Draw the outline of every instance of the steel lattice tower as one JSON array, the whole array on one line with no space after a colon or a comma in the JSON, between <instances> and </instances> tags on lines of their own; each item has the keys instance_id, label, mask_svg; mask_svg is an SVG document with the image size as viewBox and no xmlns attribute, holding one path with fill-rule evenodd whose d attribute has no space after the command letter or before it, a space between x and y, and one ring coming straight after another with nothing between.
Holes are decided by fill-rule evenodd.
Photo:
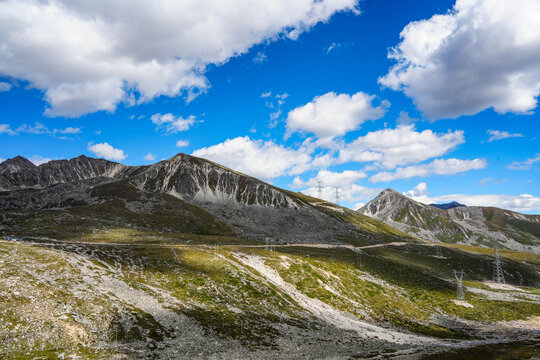
<instances>
[{"instance_id":1,"label":"steel lattice tower","mask_svg":"<svg viewBox=\"0 0 540 360\"><path fill-rule=\"evenodd\" d=\"M435 246L435 251L436 255L435 256L440 257L444 256L442 254L442 250L440 246L438 245Z\"/></svg>"},{"instance_id":2,"label":"steel lattice tower","mask_svg":"<svg viewBox=\"0 0 540 360\"><path fill-rule=\"evenodd\" d=\"M505 284L506 283L504 275L502 268L502 264L500 260L499 255L497 248L494 248L494 253L495 259L494 264L493 281L499 283Z\"/></svg>"},{"instance_id":3,"label":"steel lattice tower","mask_svg":"<svg viewBox=\"0 0 540 360\"><path fill-rule=\"evenodd\" d=\"M318 185L318 198L321 199L322 199L322 190L321 181L319 180L317 181Z\"/></svg>"},{"instance_id":4,"label":"steel lattice tower","mask_svg":"<svg viewBox=\"0 0 540 360\"><path fill-rule=\"evenodd\" d=\"M335 197L336 195L336 204L339 205L339 187L335 187L336 192Z\"/></svg>"},{"instance_id":5,"label":"steel lattice tower","mask_svg":"<svg viewBox=\"0 0 540 360\"><path fill-rule=\"evenodd\" d=\"M463 270L459 271L456 271L454 268L454 274L456 279L457 285L457 299L460 300L465 300L464 289L462 281L463 280L464 272Z\"/></svg>"}]
</instances>

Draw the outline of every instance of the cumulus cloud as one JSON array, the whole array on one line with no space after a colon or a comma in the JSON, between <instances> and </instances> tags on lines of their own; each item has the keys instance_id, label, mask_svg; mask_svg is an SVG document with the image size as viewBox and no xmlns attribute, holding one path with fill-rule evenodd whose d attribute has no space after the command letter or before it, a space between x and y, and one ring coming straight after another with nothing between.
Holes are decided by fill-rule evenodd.
<instances>
[{"instance_id":1,"label":"cumulus cloud","mask_svg":"<svg viewBox=\"0 0 540 360\"><path fill-rule=\"evenodd\" d=\"M506 167L512 170L528 170L532 168L535 163L540 162L540 153L537 153L535 158L530 158L524 161L515 161L508 165Z\"/></svg>"},{"instance_id":2,"label":"cumulus cloud","mask_svg":"<svg viewBox=\"0 0 540 360\"><path fill-rule=\"evenodd\" d=\"M346 170L342 172L334 172L327 170L320 170L315 177L311 178L307 181L303 181L297 176L293 181L293 187L298 188L308 186L314 187L318 187L320 183L322 187L341 187L350 185L354 183L360 179L367 177L366 172L360 171Z\"/></svg>"},{"instance_id":3,"label":"cumulus cloud","mask_svg":"<svg viewBox=\"0 0 540 360\"><path fill-rule=\"evenodd\" d=\"M0 124L0 134L16 135L16 132L12 130L9 124Z\"/></svg>"},{"instance_id":4,"label":"cumulus cloud","mask_svg":"<svg viewBox=\"0 0 540 360\"><path fill-rule=\"evenodd\" d=\"M144 160L150 161L154 161L156 157L152 153L148 153L148 154L144 156Z\"/></svg>"},{"instance_id":5,"label":"cumulus cloud","mask_svg":"<svg viewBox=\"0 0 540 360\"><path fill-rule=\"evenodd\" d=\"M480 158L469 160L465 160L452 158L450 159L436 159L431 162L430 163L397 168L394 172L380 172L370 177L370 182L384 182L399 179L408 179L414 177L425 177L433 175L452 175L472 170L485 168L487 164L485 160Z\"/></svg>"},{"instance_id":6,"label":"cumulus cloud","mask_svg":"<svg viewBox=\"0 0 540 360\"><path fill-rule=\"evenodd\" d=\"M37 166L48 162L52 160L51 158L45 157L38 155L34 155L30 157L27 159Z\"/></svg>"},{"instance_id":7,"label":"cumulus cloud","mask_svg":"<svg viewBox=\"0 0 540 360\"><path fill-rule=\"evenodd\" d=\"M118 103L124 101L128 103L148 101L158 96L176 96L183 93L190 99L210 86L204 75L207 65L225 63L232 57L246 53L253 45L283 37L294 39L317 23L327 21L335 12L346 11L357 13L357 0L247 1L231 4L218 0L183 1L159 0L150 3L143 1L112 1L99 0L84 2L61 0L42 1L26 0L7 0L0 2L0 36L2 47L0 54L0 73L28 81L31 85L44 91L46 100L50 106L46 111L48 115L74 117L101 110L114 111Z\"/></svg>"},{"instance_id":8,"label":"cumulus cloud","mask_svg":"<svg viewBox=\"0 0 540 360\"><path fill-rule=\"evenodd\" d=\"M199 122L196 117L192 115L185 118L181 116L175 116L171 113L163 114L158 113L151 116L151 121L158 126L156 127L168 134L174 134L179 132L188 130L192 126L197 122Z\"/></svg>"},{"instance_id":9,"label":"cumulus cloud","mask_svg":"<svg viewBox=\"0 0 540 360\"><path fill-rule=\"evenodd\" d=\"M421 162L425 160L443 155L465 141L463 131L457 130L441 134L435 133L430 130L425 130L421 132L416 131L413 125L406 125L391 129L383 129L370 132L343 146L339 153L339 157L338 161L342 163L353 161L358 162L374 162L376 166L387 169L391 169L397 166Z\"/></svg>"},{"instance_id":10,"label":"cumulus cloud","mask_svg":"<svg viewBox=\"0 0 540 360\"><path fill-rule=\"evenodd\" d=\"M488 142L491 142L507 138L519 137L523 137L523 134L517 133L513 133L513 134L506 131L493 130L491 129L487 131L488 135L490 135Z\"/></svg>"},{"instance_id":11,"label":"cumulus cloud","mask_svg":"<svg viewBox=\"0 0 540 360\"><path fill-rule=\"evenodd\" d=\"M316 176L304 181L297 177L293 180L292 187L297 188L302 188L301 192L308 195L332 202L336 202L336 190L341 205L349 205L354 209L361 206L355 207L361 201L365 202L368 201L379 193L381 189L373 188L369 188L355 183L359 180L368 176L362 171L346 170L342 172L334 172L327 170L320 170Z\"/></svg>"},{"instance_id":12,"label":"cumulus cloud","mask_svg":"<svg viewBox=\"0 0 540 360\"><path fill-rule=\"evenodd\" d=\"M6 92L11 90L12 86L10 83L4 82L0 82L0 92Z\"/></svg>"},{"instance_id":13,"label":"cumulus cloud","mask_svg":"<svg viewBox=\"0 0 540 360\"><path fill-rule=\"evenodd\" d=\"M453 194L430 197L428 196L427 187L422 194L411 196L415 200L426 204L437 203L447 203L452 201L456 201L467 206L489 206L516 211L536 212L540 212L540 198L529 194L514 195L498 194L475 195L461 194ZM406 191L405 195L409 196Z\"/></svg>"},{"instance_id":14,"label":"cumulus cloud","mask_svg":"<svg viewBox=\"0 0 540 360\"><path fill-rule=\"evenodd\" d=\"M402 193L407 197L414 198L423 197L428 195L427 186L426 182L421 182L411 190Z\"/></svg>"},{"instance_id":15,"label":"cumulus cloud","mask_svg":"<svg viewBox=\"0 0 540 360\"><path fill-rule=\"evenodd\" d=\"M354 204L363 201L364 203L375 197L382 190L377 188L371 188L356 184L349 184L341 187L337 187L338 199L336 199L336 187L330 186L325 186L321 187L321 192L319 196L319 186L312 186L301 191L302 193L334 203L338 200L340 205L350 204L354 208Z\"/></svg>"},{"instance_id":16,"label":"cumulus cloud","mask_svg":"<svg viewBox=\"0 0 540 360\"><path fill-rule=\"evenodd\" d=\"M127 156L123 150L115 148L106 142L104 143L99 143L95 144L91 143L88 144L88 150L94 153L96 156L110 160L119 161L124 160Z\"/></svg>"},{"instance_id":17,"label":"cumulus cloud","mask_svg":"<svg viewBox=\"0 0 540 360\"><path fill-rule=\"evenodd\" d=\"M180 147L185 147L189 146L189 140L183 140L181 139L176 142L176 147L182 148Z\"/></svg>"},{"instance_id":18,"label":"cumulus cloud","mask_svg":"<svg viewBox=\"0 0 540 360\"><path fill-rule=\"evenodd\" d=\"M497 0L457 0L453 10L444 15L435 15L429 19L409 23L400 34L401 42L389 52L388 57L398 62L378 82L395 90L401 90L412 99L419 109L430 119L453 118L463 115L472 115L490 107L499 113L527 113L536 108L540 87L540 13L540 2L536 0L501 1Z\"/></svg>"},{"instance_id":19,"label":"cumulus cloud","mask_svg":"<svg viewBox=\"0 0 540 360\"><path fill-rule=\"evenodd\" d=\"M295 175L299 174L310 168L311 157L305 149L294 150L275 143L271 141L252 140L247 136L225 140L227 141L219 144L194 151L192 155L199 157L205 158L249 175L268 181L284 174Z\"/></svg>"},{"instance_id":20,"label":"cumulus cloud","mask_svg":"<svg viewBox=\"0 0 540 360\"><path fill-rule=\"evenodd\" d=\"M287 116L287 134L289 135L297 131L303 131L313 133L320 138L332 138L343 135L348 132L359 128L362 123L369 120L375 120L383 117L386 112L390 104L386 101L382 101L379 106L374 106L375 96L360 92L352 95L330 92L323 95L315 97L311 102L290 111Z\"/></svg>"}]
</instances>

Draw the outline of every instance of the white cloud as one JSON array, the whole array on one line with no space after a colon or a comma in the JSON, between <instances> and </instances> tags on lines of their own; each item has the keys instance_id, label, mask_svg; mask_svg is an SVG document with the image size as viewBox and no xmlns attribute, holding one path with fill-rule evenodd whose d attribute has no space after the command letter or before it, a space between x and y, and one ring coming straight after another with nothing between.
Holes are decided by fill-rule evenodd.
<instances>
[{"instance_id":1,"label":"white cloud","mask_svg":"<svg viewBox=\"0 0 540 360\"><path fill-rule=\"evenodd\" d=\"M342 44L340 43L333 42L331 45L326 48L325 47L326 53L327 54L328 54L333 50L338 48L342 46Z\"/></svg>"},{"instance_id":2,"label":"white cloud","mask_svg":"<svg viewBox=\"0 0 540 360\"><path fill-rule=\"evenodd\" d=\"M384 182L399 179L408 179L414 177L425 177L433 175L452 175L472 170L485 168L487 164L485 160L480 158L469 160L465 160L452 158L450 159L436 159L431 162L430 163L397 168L394 172L380 172L370 177L370 182Z\"/></svg>"},{"instance_id":3,"label":"white cloud","mask_svg":"<svg viewBox=\"0 0 540 360\"><path fill-rule=\"evenodd\" d=\"M360 125L366 121L379 119L384 116L389 105L388 101L382 101L379 106L373 106L374 96L361 92L353 95L330 93L315 97L312 101L289 112L287 118L287 134L289 135L297 131L304 131L313 133L320 138L331 138L343 135L348 132L359 128Z\"/></svg>"},{"instance_id":4,"label":"white cloud","mask_svg":"<svg viewBox=\"0 0 540 360\"><path fill-rule=\"evenodd\" d=\"M4 82L0 82L0 92L6 92L11 90L12 86L10 83Z\"/></svg>"},{"instance_id":5,"label":"white cloud","mask_svg":"<svg viewBox=\"0 0 540 360\"><path fill-rule=\"evenodd\" d=\"M0 124L0 134L16 135L16 132L12 130L9 124Z\"/></svg>"},{"instance_id":6,"label":"white cloud","mask_svg":"<svg viewBox=\"0 0 540 360\"><path fill-rule=\"evenodd\" d=\"M342 172L334 172L326 170L320 170L315 177L309 179L304 181L297 177L293 180L292 187L297 188L304 188L301 192L305 194L326 200L332 202L336 202L336 187L339 198L340 205L350 205L354 209L357 204L353 205L355 203L368 201L379 193L381 189L375 188L369 188L356 184L357 181L368 176L362 171L346 170Z\"/></svg>"},{"instance_id":7,"label":"white cloud","mask_svg":"<svg viewBox=\"0 0 540 360\"><path fill-rule=\"evenodd\" d=\"M400 125L407 125L412 124L418 121L419 121L419 119L410 117L409 113L408 113L404 111L400 111L399 116L397 120L397 124Z\"/></svg>"},{"instance_id":8,"label":"white cloud","mask_svg":"<svg viewBox=\"0 0 540 360\"><path fill-rule=\"evenodd\" d=\"M264 63L267 59L267 55L264 53L259 51L255 57L253 58L253 62L257 63L255 64L260 64Z\"/></svg>"},{"instance_id":9,"label":"white cloud","mask_svg":"<svg viewBox=\"0 0 540 360\"><path fill-rule=\"evenodd\" d=\"M478 182L479 187L480 186L484 186L489 183L498 184L509 181L507 180L509 179L494 179L493 177L490 177L482 179Z\"/></svg>"},{"instance_id":10,"label":"white cloud","mask_svg":"<svg viewBox=\"0 0 540 360\"><path fill-rule=\"evenodd\" d=\"M261 98L266 98L271 97L272 93L271 91L267 91L269 92L265 92L260 95Z\"/></svg>"},{"instance_id":11,"label":"white cloud","mask_svg":"<svg viewBox=\"0 0 540 360\"><path fill-rule=\"evenodd\" d=\"M2 44L0 55L0 73L30 82L32 86L44 90L46 100L50 106L46 113L52 116L77 116L101 110L114 111L120 101L128 103L148 101L160 95L175 96L187 92L188 100L209 87L204 71L209 64L221 65L233 57L246 53L253 45L285 36L294 39L317 23L327 21L335 12L348 11L356 12L357 0L245 1L233 4L218 0L183 1L159 0L150 3L142 1L112 1L99 0L84 2L61 0L42 1L24 0L8 0L0 2L0 37Z\"/></svg>"},{"instance_id":12,"label":"white cloud","mask_svg":"<svg viewBox=\"0 0 540 360\"><path fill-rule=\"evenodd\" d=\"M185 147L189 146L189 140L183 140L181 139L176 142L176 147L182 148L180 147Z\"/></svg>"},{"instance_id":13,"label":"white cloud","mask_svg":"<svg viewBox=\"0 0 540 360\"><path fill-rule=\"evenodd\" d=\"M341 186L337 188L339 199L339 205L355 204L361 201L366 202L375 197L382 190L377 188L370 188L355 184L350 184L345 186ZM319 198L319 190L318 186L312 186L301 191L302 193L331 202L336 202L336 187L330 186L325 186L321 187L321 193ZM353 209L356 205L352 205Z\"/></svg>"},{"instance_id":14,"label":"white cloud","mask_svg":"<svg viewBox=\"0 0 540 360\"><path fill-rule=\"evenodd\" d=\"M411 190L402 193L407 197L414 198L423 197L428 195L427 186L426 182L421 182L415 187Z\"/></svg>"},{"instance_id":15,"label":"white cloud","mask_svg":"<svg viewBox=\"0 0 540 360\"><path fill-rule=\"evenodd\" d=\"M341 187L353 184L360 179L367 177L366 172L360 171L346 170L342 172L334 172L327 170L320 170L315 177L311 178L307 181L303 181L297 176L293 181L293 186L297 188L308 186L314 187L318 187L320 182L321 187Z\"/></svg>"},{"instance_id":16,"label":"white cloud","mask_svg":"<svg viewBox=\"0 0 540 360\"><path fill-rule=\"evenodd\" d=\"M148 153L148 154L144 156L144 160L150 161L154 161L156 157L152 153Z\"/></svg>"},{"instance_id":17,"label":"white cloud","mask_svg":"<svg viewBox=\"0 0 540 360\"><path fill-rule=\"evenodd\" d=\"M123 150L115 148L109 144L105 142L106 143L99 143L95 144L89 143L88 146L88 150L94 153L96 156L110 160L119 161L124 160L127 156Z\"/></svg>"},{"instance_id":18,"label":"white cloud","mask_svg":"<svg viewBox=\"0 0 540 360\"><path fill-rule=\"evenodd\" d=\"M197 122L202 122L197 120L195 116L191 115L184 119L182 116L175 116L171 113L163 114L158 113L151 116L152 122L158 126L158 128L163 130L168 134L174 134L178 132L185 131L187 130Z\"/></svg>"},{"instance_id":19,"label":"white cloud","mask_svg":"<svg viewBox=\"0 0 540 360\"><path fill-rule=\"evenodd\" d=\"M213 146L207 147L195 151L191 154L198 157L205 158L249 175L268 181L279 176L287 174L292 175L297 175L307 170L310 166L311 157L304 149L294 150L275 143L271 141L252 140L247 136L227 140L224 142Z\"/></svg>"},{"instance_id":20,"label":"white cloud","mask_svg":"<svg viewBox=\"0 0 540 360\"><path fill-rule=\"evenodd\" d=\"M5 160L6 159L0 158L0 163L4 162Z\"/></svg>"},{"instance_id":21,"label":"white cloud","mask_svg":"<svg viewBox=\"0 0 540 360\"><path fill-rule=\"evenodd\" d=\"M27 159L37 166L48 162L52 160L53 159L45 157L38 155L34 155L30 157Z\"/></svg>"},{"instance_id":22,"label":"white cloud","mask_svg":"<svg viewBox=\"0 0 540 360\"><path fill-rule=\"evenodd\" d=\"M23 124L16 129L16 133L26 133L38 135L43 134L47 134L62 139L67 139L67 137L61 136L57 136L57 134L66 135L72 135L79 134L83 131L79 128L69 127L62 129L50 129L42 123L36 121L33 125Z\"/></svg>"},{"instance_id":23,"label":"white cloud","mask_svg":"<svg viewBox=\"0 0 540 360\"><path fill-rule=\"evenodd\" d=\"M523 134L517 133L513 133L513 134L506 131L493 130L491 129L487 131L488 135L490 135L488 142L490 142L499 140L507 138L518 137L523 137Z\"/></svg>"},{"instance_id":24,"label":"white cloud","mask_svg":"<svg viewBox=\"0 0 540 360\"><path fill-rule=\"evenodd\" d=\"M424 194L412 197L415 200L426 204L437 203L447 203L452 201L456 201L467 206L489 206L516 211L524 211L531 212L533 211L540 212L540 198L527 194L516 195L494 194L479 195L457 194L444 195L440 196L428 197L427 188Z\"/></svg>"},{"instance_id":25,"label":"white cloud","mask_svg":"<svg viewBox=\"0 0 540 360\"><path fill-rule=\"evenodd\" d=\"M392 129L383 129L368 133L364 136L359 137L351 143L345 145L339 152L339 162L343 163L352 161L359 162L375 162L376 166L388 169L394 168L397 166L420 162L425 160L443 155L465 141L463 131L458 130L441 134L435 133L430 130L425 130L421 132L416 131L413 125L403 126Z\"/></svg>"},{"instance_id":26,"label":"white cloud","mask_svg":"<svg viewBox=\"0 0 540 360\"><path fill-rule=\"evenodd\" d=\"M453 118L463 115L472 115L490 107L499 113L527 113L536 108L540 87L540 3L536 0L503 1L499 0L457 0L453 10L444 15L435 15L429 19L409 23L400 34L402 41L387 55L398 62L378 82L395 90L400 90L413 99L418 108L430 119Z\"/></svg>"},{"instance_id":27,"label":"white cloud","mask_svg":"<svg viewBox=\"0 0 540 360\"><path fill-rule=\"evenodd\" d=\"M537 153L535 158L530 158L524 161L515 161L508 165L506 167L512 170L527 170L531 169L534 164L538 162L540 162L540 153Z\"/></svg>"}]
</instances>

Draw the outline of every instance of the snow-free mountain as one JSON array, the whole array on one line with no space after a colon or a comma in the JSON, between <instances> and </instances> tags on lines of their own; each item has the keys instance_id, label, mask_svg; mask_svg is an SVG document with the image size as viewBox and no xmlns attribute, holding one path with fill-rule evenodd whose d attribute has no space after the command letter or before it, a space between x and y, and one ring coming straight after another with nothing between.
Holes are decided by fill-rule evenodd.
<instances>
[{"instance_id":1,"label":"snow-free mountain","mask_svg":"<svg viewBox=\"0 0 540 360\"><path fill-rule=\"evenodd\" d=\"M44 235L64 236L60 230L70 228L74 233L93 231L110 227L130 227L172 232L223 235L234 235L270 242L323 242L327 243L346 242L381 242L385 239L405 235L398 231L353 211L324 201L281 189L207 160L184 154L179 154L169 159L148 166L127 166L110 161L82 156L67 160L56 160L37 166L20 156L7 160L0 164L0 208L4 213L0 226L0 231L8 230L18 235ZM25 221L30 218L41 223L39 227L31 226Z\"/></svg>"},{"instance_id":2,"label":"snow-free mountain","mask_svg":"<svg viewBox=\"0 0 540 360\"><path fill-rule=\"evenodd\" d=\"M359 209L359 213L377 219L414 237L428 241L434 241L505 248L522 251L540 252L540 215L528 215L493 207L463 206L456 205L439 208L415 201L391 189L385 189L377 197Z\"/></svg>"}]
</instances>

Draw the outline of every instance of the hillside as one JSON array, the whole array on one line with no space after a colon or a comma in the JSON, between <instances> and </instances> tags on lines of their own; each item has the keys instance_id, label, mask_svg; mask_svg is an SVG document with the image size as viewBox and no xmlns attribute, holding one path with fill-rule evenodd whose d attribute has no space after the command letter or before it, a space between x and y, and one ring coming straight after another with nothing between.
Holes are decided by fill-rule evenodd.
<instances>
[{"instance_id":1,"label":"hillside","mask_svg":"<svg viewBox=\"0 0 540 360\"><path fill-rule=\"evenodd\" d=\"M379 222L342 207L279 188L206 160L179 153L170 159L148 166L131 167L109 161L82 156L68 160L51 161L36 167L21 156L0 164L0 169L11 169L0 172L0 183L4 187L0 194L0 209L3 213L0 223L0 234L23 236L41 236L66 239L107 229L135 229L149 233L161 232L239 237L275 243L343 243L366 244L393 241L406 235Z\"/></svg>"},{"instance_id":2,"label":"hillside","mask_svg":"<svg viewBox=\"0 0 540 360\"><path fill-rule=\"evenodd\" d=\"M4 190L0 192L1 232L8 241L0 240L0 352L10 358L160 359L187 358L295 359L316 358L379 358L420 359L424 356L467 352L469 348L489 344L492 353L510 353L526 359L537 342L540 298L539 255L509 250L500 250L506 284L492 283L493 257L488 248L450 244L439 247L422 241L373 218L306 195L284 190L206 160L181 154L149 166L131 167L99 159L83 157L47 163L37 167L19 157L0 164ZM439 227L450 234L463 230L443 210L421 206L390 190L370 210L393 217L395 206L408 210L401 219L428 229ZM465 301L457 301L454 270L464 270ZM509 217L494 210L486 216L501 228L516 225Z\"/></svg>"},{"instance_id":3,"label":"hillside","mask_svg":"<svg viewBox=\"0 0 540 360\"><path fill-rule=\"evenodd\" d=\"M375 198L357 211L362 214L382 221L412 236L428 241L437 241L449 243L456 243L491 247L496 246L521 251L540 252L540 215L527 215L507 210L490 207L456 206L446 209L442 209L417 202L391 189L386 189Z\"/></svg>"}]
</instances>

